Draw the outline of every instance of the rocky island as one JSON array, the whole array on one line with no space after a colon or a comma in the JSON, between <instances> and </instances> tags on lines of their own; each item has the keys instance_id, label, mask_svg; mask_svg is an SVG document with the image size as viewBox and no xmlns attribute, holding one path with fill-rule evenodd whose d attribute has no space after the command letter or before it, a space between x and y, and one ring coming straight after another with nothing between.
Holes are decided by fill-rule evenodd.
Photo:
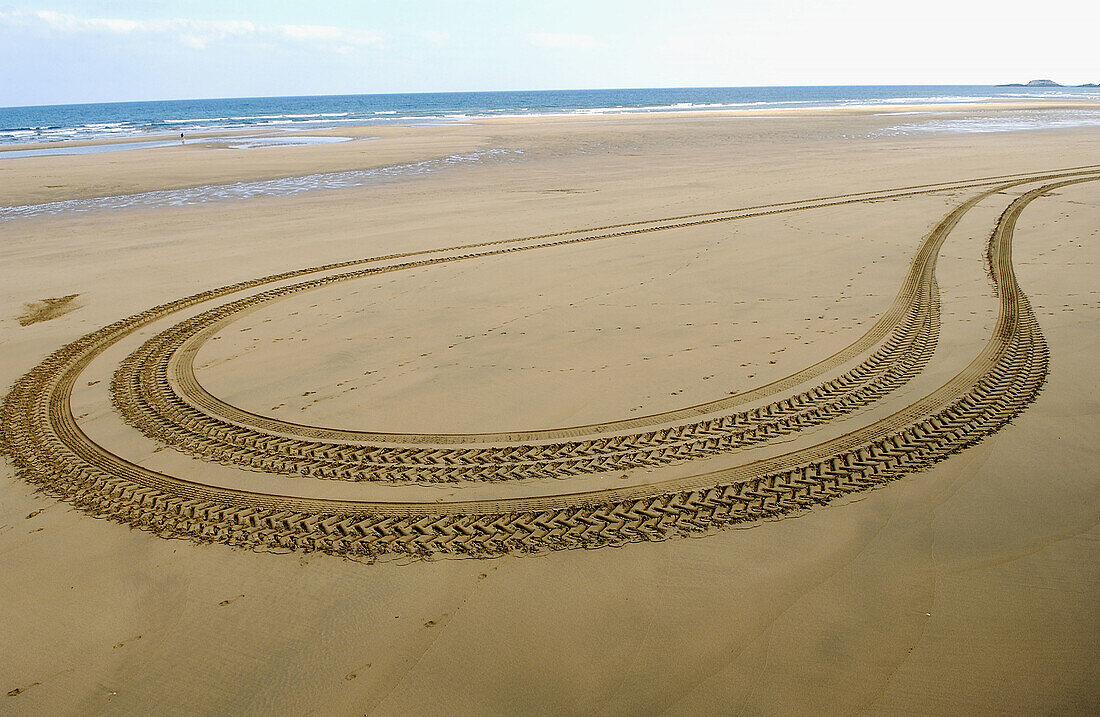
<instances>
[{"instance_id":1,"label":"rocky island","mask_svg":"<svg viewBox=\"0 0 1100 717\"><path fill-rule=\"evenodd\" d=\"M1034 79L1025 84L1021 83L1012 83L996 85L999 87L1062 87L1066 86L1048 79ZM1087 84L1076 85L1073 87L1100 87L1100 84L1094 83L1085 83Z\"/></svg>"}]
</instances>

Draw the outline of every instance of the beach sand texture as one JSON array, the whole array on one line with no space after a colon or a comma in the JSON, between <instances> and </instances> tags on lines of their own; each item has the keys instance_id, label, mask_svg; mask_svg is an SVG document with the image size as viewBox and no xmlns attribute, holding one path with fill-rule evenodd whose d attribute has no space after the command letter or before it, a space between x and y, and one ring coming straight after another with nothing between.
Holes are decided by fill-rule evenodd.
<instances>
[{"instance_id":1,"label":"beach sand texture","mask_svg":"<svg viewBox=\"0 0 1100 717\"><path fill-rule=\"evenodd\" d=\"M371 140L237 151L201 144L79 156L0 159L4 205L27 205L425 162L474 153L483 159L391 176L365 186L171 206L55 212L0 220L3 403L0 544L2 712L23 713L550 713L1095 713L1100 707L1097 436L1100 192L1100 129L891 136L889 114L810 111L482 121L462 126L370 128Z\"/></svg>"}]
</instances>

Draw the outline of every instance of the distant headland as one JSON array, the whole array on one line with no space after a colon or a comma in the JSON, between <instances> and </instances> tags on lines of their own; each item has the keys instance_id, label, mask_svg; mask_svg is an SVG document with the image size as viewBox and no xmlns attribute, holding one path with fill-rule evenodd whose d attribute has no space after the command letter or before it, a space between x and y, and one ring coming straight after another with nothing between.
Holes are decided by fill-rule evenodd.
<instances>
[{"instance_id":1,"label":"distant headland","mask_svg":"<svg viewBox=\"0 0 1100 717\"><path fill-rule=\"evenodd\" d=\"M1048 79L1034 79L1025 84L1021 83L1011 83L996 85L999 87L1064 87L1066 86ZM1074 85L1071 87L1100 87L1099 83L1087 83L1080 85Z\"/></svg>"}]
</instances>

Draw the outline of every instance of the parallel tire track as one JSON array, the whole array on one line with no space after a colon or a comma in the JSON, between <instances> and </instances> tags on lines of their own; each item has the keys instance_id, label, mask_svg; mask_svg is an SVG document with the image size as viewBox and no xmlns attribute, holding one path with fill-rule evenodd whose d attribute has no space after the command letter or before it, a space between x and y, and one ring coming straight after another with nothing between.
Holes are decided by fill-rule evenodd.
<instances>
[{"instance_id":1,"label":"parallel tire track","mask_svg":"<svg viewBox=\"0 0 1100 717\"><path fill-rule=\"evenodd\" d=\"M631 422L617 422L576 429L530 433L454 436L406 436L325 429L282 422L241 411L206 394L194 376L192 360L201 343L241 312L317 285L312 282L284 287L218 307L156 335L122 363L112 383L113 402L128 422L151 437L204 458L270 472L297 473L326 479L424 481L488 480L556 477L661 465L745 447L815 425L868 406L919 373L935 348L937 322L933 268L942 242L964 213L987 196L1033 179L1003 183L968 200L947 215L926 237L890 310L862 338L834 356L815 365L821 371L855 355L884 335L889 338L860 364L831 380L749 411L732 411L740 396L691 408L695 421L651 429L658 418L683 419L684 409ZM168 379L172 357L184 357L173 365L177 392ZM775 392L792 384L781 380L770 385ZM667 226L650 222L643 231L656 231ZM331 279L359 278L362 274L354 272ZM386 445L406 437L406 445ZM553 442L530 440L560 437ZM808 379L808 370L795 375ZM453 447L463 441L474 446Z\"/></svg>"},{"instance_id":2,"label":"parallel tire track","mask_svg":"<svg viewBox=\"0 0 1100 717\"><path fill-rule=\"evenodd\" d=\"M1026 297L1017 285L1011 262L1011 240L1017 217L1032 200L1057 188L1099 178L1085 176L1050 183L1021 195L1005 211L989 241L990 267L999 298L999 314L991 339L970 365L945 385L896 413L842 437L774 458L723 471L648 486L539 498L433 504L383 504L287 497L214 487L147 470L103 450L80 431L68 405L73 384L86 365L107 346L157 317L218 295L213 291L160 307L96 331L58 350L17 382L5 400L1 414L3 446L23 478L89 512L169 535L248 546L282 547L369 556L387 553L480 555L551 548L591 547L691 533L809 506L855 490L864 489L924 467L970 445L1000 428L1035 397L1047 373L1048 352Z\"/></svg>"},{"instance_id":3,"label":"parallel tire track","mask_svg":"<svg viewBox=\"0 0 1100 717\"><path fill-rule=\"evenodd\" d=\"M870 405L918 374L934 351L938 321L934 298L934 266L942 242L967 210L990 195L1032 180L1015 180L982 192L950 212L926 237L912 263L904 285L887 316L896 317L894 326L880 321L865 336L838 354L848 357L887 331L888 339L864 361L838 377L749 411L710 413L692 422L653 428L654 415L624 434L621 423L591 426L586 436L577 430L489 436L496 444L485 445L485 436L408 436L406 445L392 446L375 433L324 429L277 421L238 410L203 391L194 375L192 361L199 346L241 312L302 290L301 285L287 287L210 310L155 336L122 363L113 383L113 401L126 420L145 434L177 448L216 461L270 472L298 473L324 479L410 481L501 480L556 477L657 466L743 448L819 424ZM523 439L565 434L565 440L537 441ZM715 406L705 405L694 415L705 414ZM713 403L735 406L737 398ZM646 232L663 226L649 223ZM679 419L683 410L668 413ZM168 380L171 371L178 390ZM455 447L463 438L469 445ZM328 436L338 440L316 440Z\"/></svg>"},{"instance_id":4,"label":"parallel tire track","mask_svg":"<svg viewBox=\"0 0 1100 717\"><path fill-rule=\"evenodd\" d=\"M917 266L922 276L915 302L884 343L856 367L827 382L753 410L713 415L691 423L610 436L599 436L601 425L590 433L595 437L551 442L503 442L487 447L454 447L452 443L426 447L389 445L370 441L324 442L298 437L286 426L276 425L277 432L219 415L217 406L202 401L205 392L175 393L168 380L169 361L183 343L206 325L237 313L240 305L216 309L154 337L124 361L113 381L113 400L127 421L148 435L180 448L212 459L278 472L292 471L323 478L421 480L492 480L570 475L666 463L742 447L826 421L868 405L903 384L922 369L934 350L938 324L933 254ZM183 373L184 386L196 387L192 370ZM928 240L938 248L942 233Z\"/></svg>"},{"instance_id":5,"label":"parallel tire track","mask_svg":"<svg viewBox=\"0 0 1100 717\"><path fill-rule=\"evenodd\" d=\"M745 447L829 421L865 407L906 382L921 370L934 351L938 322L933 309L924 308L921 327L901 333L907 340L892 341L856 369L807 391L760 408L653 431L564 443L503 445L486 448L418 448L302 441L217 420L185 403L168 387L144 372L138 375L139 398L127 396L126 417L146 434L188 452L214 460L274 472L291 472L326 479L424 481L498 480L557 477L659 465L711 455Z\"/></svg>"}]
</instances>

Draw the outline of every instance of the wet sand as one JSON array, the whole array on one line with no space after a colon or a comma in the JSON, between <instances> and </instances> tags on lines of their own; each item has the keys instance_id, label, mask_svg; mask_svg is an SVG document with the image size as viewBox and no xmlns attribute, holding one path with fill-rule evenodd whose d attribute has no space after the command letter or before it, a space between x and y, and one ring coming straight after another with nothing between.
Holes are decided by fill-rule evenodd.
<instances>
[{"instance_id":1,"label":"wet sand","mask_svg":"<svg viewBox=\"0 0 1100 717\"><path fill-rule=\"evenodd\" d=\"M162 537L90 515L32 489L7 460L0 469L0 563L3 712L54 713L508 713L1096 713L1098 598L1097 348L1100 296L1095 281L1100 183L1059 188L1027 205L1015 227L1011 260L1050 351L1050 373L1038 398L1001 430L933 467L807 510L658 542L471 559L386 557L376 562L303 551L257 551ZM400 164L486 149L514 149L515 155L367 186L173 207L104 210L0 221L0 383L8 387L57 347L124 317L189 294L300 267L816 198L1100 164L1100 128L884 137L899 118L863 112L799 112L780 118L745 114L492 121L468 126L368 129L375 141L234 151L196 145L81 156L0 160L4 204L26 204ZM952 188L425 266L336 283L263 304L220 328L195 354L195 376L216 397L267 419L338 428L423 433L529 431L654 415L751 391L844 349L887 311L922 240L947 212L983 188ZM946 238L936 267L940 314L937 349L919 374L880 403L772 445L609 475L443 485L333 484L329 491L447 497L564 491L570 485L647 485L826 440L902 407L952 378L989 340L998 307L983 252L998 217L1028 186L983 199ZM119 419L106 389L122 349L94 365L72 394L79 425L143 465L254 483L264 476L167 449ZM20 316L65 298L63 312L22 326ZM134 336L132 351L160 325Z\"/></svg>"}]
</instances>

